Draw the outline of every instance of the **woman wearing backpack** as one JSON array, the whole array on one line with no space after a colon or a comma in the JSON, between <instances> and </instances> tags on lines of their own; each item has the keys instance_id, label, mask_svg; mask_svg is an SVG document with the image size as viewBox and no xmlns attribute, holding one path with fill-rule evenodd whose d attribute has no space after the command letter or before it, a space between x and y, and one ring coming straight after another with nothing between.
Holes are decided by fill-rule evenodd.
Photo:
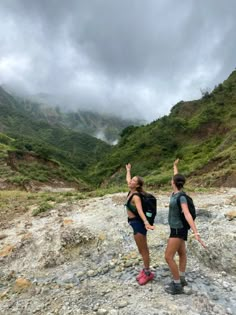
<instances>
[{"instance_id":1,"label":"woman wearing backpack","mask_svg":"<svg viewBox=\"0 0 236 315\"><path fill-rule=\"evenodd\" d=\"M177 166L179 159L174 162L173 169L174 167L174 175L171 182L173 190L170 200L169 208L168 221L170 228L170 234L167 246L165 253L165 259L168 264L173 277L173 281L165 288L165 291L171 294L183 294L183 287L188 284L185 279L185 273L187 261L185 241L187 241L188 232L188 228L184 225L181 219L181 212L178 205L177 201L179 196L182 212L185 218L192 230L194 234L196 240L205 248L206 246L200 237L193 219L189 211L186 197L183 195L181 195L185 182L185 178L182 174L178 174L178 170ZM179 256L179 266L175 263L174 257L177 252Z\"/></svg>"},{"instance_id":2,"label":"woman wearing backpack","mask_svg":"<svg viewBox=\"0 0 236 315\"><path fill-rule=\"evenodd\" d=\"M138 176L131 177L131 164L126 164L126 180L130 191L129 192L126 204L128 218L128 222L133 229L134 239L138 248L139 252L142 256L144 267L139 273L136 279L141 286L145 284L154 278L154 273L150 271L150 260L149 251L147 243L147 239L146 235L148 230L153 230L154 226L150 225L143 211L142 206L141 199L138 194L144 192L143 187L144 182L142 178Z\"/></svg>"}]
</instances>

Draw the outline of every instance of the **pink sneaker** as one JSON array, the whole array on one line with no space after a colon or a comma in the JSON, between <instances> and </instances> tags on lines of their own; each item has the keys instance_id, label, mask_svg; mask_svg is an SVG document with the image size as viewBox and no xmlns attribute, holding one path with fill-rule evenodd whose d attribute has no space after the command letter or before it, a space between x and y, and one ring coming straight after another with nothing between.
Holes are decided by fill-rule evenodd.
<instances>
[{"instance_id":1,"label":"pink sneaker","mask_svg":"<svg viewBox=\"0 0 236 315\"><path fill-rule=\"evenodd\" d=\"M151 271L149 275L147 275L144 271L142 276L138 281L140 285L144 285L148 282L152 280L153 280L154 276L154 273L152 272Z\"/></svg>"},{"instance_id":2,"label":"pink sneaker","mask_svg":"<svg viewBox=\"0 0 236 315\"><path fill-rule=\"evenodd\" d=\"M142 269L136 277L136 280L139 281L143 275L144 273L144 269Z\"/></svg>"}]
</instances>

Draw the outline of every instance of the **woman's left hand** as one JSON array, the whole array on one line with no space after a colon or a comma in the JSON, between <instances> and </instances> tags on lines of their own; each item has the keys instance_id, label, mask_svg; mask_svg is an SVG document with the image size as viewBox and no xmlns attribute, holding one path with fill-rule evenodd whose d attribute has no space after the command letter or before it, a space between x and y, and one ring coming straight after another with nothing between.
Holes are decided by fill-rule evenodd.
<instances>
[{"instance_id":1,"label":"woman's left hand","mask_svg":"<svg viewBox=\"0 0 236 315\"><path fill-rule=\"evenodd\" d=\"M145 228L148 230L154 230L155 228L156 227L151 225L148 223L149 222L145 223Z\"/></svg>"},{"instance_id":2,"label":"woman's left hand","mask_svg":"<svg viewBox=\"0 0 236 315\"><path fill-rule=\"evenodd\" d=\"M207 248L206 244L202 241L199 234L194 234L196 240L206 249Z\"/></svg>"}]
</instances>

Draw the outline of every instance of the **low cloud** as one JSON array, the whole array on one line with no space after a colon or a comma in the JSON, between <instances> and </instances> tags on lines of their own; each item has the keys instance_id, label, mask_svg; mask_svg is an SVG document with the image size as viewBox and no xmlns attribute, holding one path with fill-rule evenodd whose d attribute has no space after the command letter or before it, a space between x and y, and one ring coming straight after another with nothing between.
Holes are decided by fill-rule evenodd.
<instances>
[{"instance_id":1,"label":"low cloud","mask_svg":"<svg viewBox=\"0 0 236 315\"><path fill-rule=\"evenodd\" d=\"M200 89L208 88L212 89L226 78L235 69L236 44L234 40L236 29L234 13L236 9L236 2L232 0L226 2L210 0L206 2L189 0L177 1L172 0L160 1L135 1L95 0L91 1L73 0L69 1L3 0L0 4L0 84L10 85L29 94L46 93L56 96L66 109L89 109L113 113L126 118L141 118L151 121L167 113L174 104L181 100L195 99L201 96Z\"/></svg>"}]
</instances>

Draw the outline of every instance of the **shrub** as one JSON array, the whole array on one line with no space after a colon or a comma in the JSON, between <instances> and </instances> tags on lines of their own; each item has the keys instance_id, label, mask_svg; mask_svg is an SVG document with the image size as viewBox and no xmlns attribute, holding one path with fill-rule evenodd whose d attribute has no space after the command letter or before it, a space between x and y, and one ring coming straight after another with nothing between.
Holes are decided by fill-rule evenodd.
<instances>
[{"instance_id":1,"label":"shrub","mask_svg":"<svg viewBox=\"0 0 236 315\"><path fill-rule=\"evenodd\" d=\"M42 204L37 208L33 210L32 215L35 216L39 214L47 211L52 209L54 207L50 204L48 203L44 203Z\"/></svg>"}]
</instances>

